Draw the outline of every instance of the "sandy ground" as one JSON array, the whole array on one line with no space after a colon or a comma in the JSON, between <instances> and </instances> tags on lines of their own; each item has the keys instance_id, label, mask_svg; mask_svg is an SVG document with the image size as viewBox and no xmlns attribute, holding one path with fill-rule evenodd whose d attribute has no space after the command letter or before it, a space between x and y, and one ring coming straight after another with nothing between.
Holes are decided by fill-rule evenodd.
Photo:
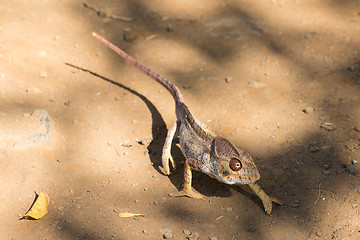
<instances>
[{"instance_id":1,"label":"sandy ground","mask_svg":"<svg viewBox=\"0 0 360 240\"><path fill-rule=\"evenodd\" d=\"M360 239L360 190L359 186L360 136L360 52L360 2L355 0L311 0L217 1L213 0L173 1L118 0L114 1L87 0L88 8L80 1L71 0L52 1L0 0L0 168L1 200L0 239L164 239L290 239ZM171 198L167 194L181 189L184 159L175 142L172 150L179 167L168 177L160 171L161 153L167 130L175 120L173 99L163 88L128 64L91 36L92 31L98 32L122 48L141 62L172 80L181 90L187 104L196 117L252 155L261 173L259 183L267 193L282 200L285 206L275 206L271 217L265 214L261 202L247 187L227 186L201 173L194 173L194 188L206 196L202 200ZM45 191L50 197L49 213L39 221L18 220L28 209L34 198L34 191ZM124 219L117 216L121 212L143 213L144 217ZM66 63L91 71L87 72L65 64Z\"/></svg>"}]
</instances>

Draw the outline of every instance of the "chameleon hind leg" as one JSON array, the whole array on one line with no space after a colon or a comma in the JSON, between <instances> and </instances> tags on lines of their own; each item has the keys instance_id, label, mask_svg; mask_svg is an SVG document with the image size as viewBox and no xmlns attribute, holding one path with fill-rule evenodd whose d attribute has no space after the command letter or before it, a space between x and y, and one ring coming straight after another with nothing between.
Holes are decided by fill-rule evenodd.
<instances>
[{"instance_id":1,"label":"chameleon hind leg","mask_svg":"<svg viewBox=\"0 0 360 240\"><path fill-rule=\"evenodd\" d=\"M171 127L168 131L166 139L163 147L162 154L162 165L164 170L164 174L169 175L170 173L170 168L169 163L170 161L172 166L175 170L176 166L175 162L173 159L171 155L171 148L172 142L176 132L178 125L177 120Z\"/></svg>"},{"instance_id":2,"label":"chameleon hind leg","mask_svg":"<svg viewBox=\"0 0 360 240\"><path fill-rule=\"evenodd\" d=\"M262 201L265 211L268 215L271 215L272 209L272 202L274 202L278 204L279 205L283 205L283 203L275 198L270 196L266 194L264 190L263 191L259 185L255 183L250 183L249 186L256 194Z\"/></svg>"},{"instance_id":3,"label":"chameleon hind leg","mask_svg":"<svg viewBox=\"0 0 360 240\"><path fill-rule=\"evenodd\" d=\"M169 196L174 197L179 197L186 196L191 198L200 199L204 196L195 190L194 190L191 185L192 179L192 175L191 162L195 160L192 159L187 159L185 162L184 175L184 179L183 188L181 191L174 193L170 193Z\"/></svg>"}]
</instances>

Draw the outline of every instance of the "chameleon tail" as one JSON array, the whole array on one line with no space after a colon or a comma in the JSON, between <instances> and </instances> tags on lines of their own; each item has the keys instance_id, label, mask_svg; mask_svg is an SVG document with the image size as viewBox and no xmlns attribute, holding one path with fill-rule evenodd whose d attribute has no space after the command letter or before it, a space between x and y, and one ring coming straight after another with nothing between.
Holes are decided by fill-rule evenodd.
<instances>
[{"instance_id":1,"label":"chameleon tail","mask_svg":"<svg viewBox=\"0 0 360 240\"><path fill-rule=\"evenodd\" d=\"M173 97L175 101L175 104L178 105L178 103L183 103L184 101L179 89L171 82L167 79L158 73L155 72L145 66L141 64L122 50L113 44L94 32L91 34L100 41L110 48L127 61L137 68L142 72L149 76L153 79L159 83L169 91Z\"/></svg>"}]
</instances>

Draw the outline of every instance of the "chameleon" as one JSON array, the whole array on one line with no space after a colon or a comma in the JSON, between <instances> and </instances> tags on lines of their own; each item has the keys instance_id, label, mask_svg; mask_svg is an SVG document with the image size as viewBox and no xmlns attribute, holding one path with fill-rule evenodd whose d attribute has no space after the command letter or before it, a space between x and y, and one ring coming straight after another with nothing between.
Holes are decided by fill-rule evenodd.
<instances>
[{"instance_id":1,"label":"chameleon","mask_svg":"<svg viewBox=\"0 0 360 240\"><path fill-rule=\"evenodd\" d=\"M175 170L176 164L171 154L171 146L175 136L179 136L179 142L182 154L185 156L184 171L184 181L182 189L178 192L168 194L172 197L177 197L186 196L192 198L199 199L204 196L192 188L192 170L200 171L221 182L230 185L237 184L248 185L253 192L261 199L266 213L271 216L272 208L272 201L282 206L282 202L266 194L256 182L260 179L260 174L250 154L235 147L233 143L225 138L219 136L210 128L203 123L196 119L185 103L182 95L179 89L170 81L158 73L150 69L143 65L119 48L99 35L93 32L92 35L119 55L135 67L159 83L171 93L175 103L175 111L177 119L173 125L169 128L162 152L162 165L164 174L170 175L170 164Z\"/></svg>"}]
</instances>

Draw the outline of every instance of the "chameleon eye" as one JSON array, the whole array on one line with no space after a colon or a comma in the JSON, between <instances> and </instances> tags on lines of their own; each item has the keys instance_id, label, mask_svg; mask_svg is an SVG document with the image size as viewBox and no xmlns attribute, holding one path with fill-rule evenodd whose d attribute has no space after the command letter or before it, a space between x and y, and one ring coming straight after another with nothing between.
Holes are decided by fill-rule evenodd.
<instances>
[{"instance_id":1,"label":"chameleon eye","mask_svg":"<svg viewBox=\"0 0 360 240\"><path fill-rule=\"evenodd\" d=\"M230 169L233 171L238 171L242 168L242 164L241 163L238 159L232 158L231 159L229 165Z\"/></svg>"}]
</instances>

